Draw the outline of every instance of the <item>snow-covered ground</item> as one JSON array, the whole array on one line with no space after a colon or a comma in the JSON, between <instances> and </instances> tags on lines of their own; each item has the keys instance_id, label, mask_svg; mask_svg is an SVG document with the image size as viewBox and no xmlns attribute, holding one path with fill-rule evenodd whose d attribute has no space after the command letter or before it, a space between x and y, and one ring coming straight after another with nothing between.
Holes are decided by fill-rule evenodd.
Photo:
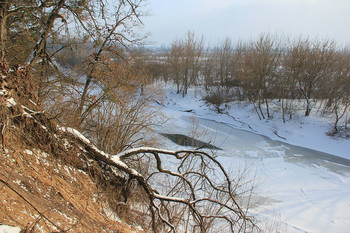
<instances>
[{"instance_id":1,"label":"snow-covered ground","mask_svg":"<svg viewBox=\"0 0 350 233\"><path fill-rule=\"evenodd\" d=\"M350 232L350 140L331 138L325 134L332 128L329 118L294 116L294 120L283 124L277 113L272 120L259 120L253 108L246 103L231 103L225 114L218 114L201 100L204 91L191 89L186 97L176 94L173 87L166 86L166 104L162 112L171 118L168 123L156 129L158 132L191 135L195 134L198 140L207 141L223 149L216 152L220 161L231 171L247 168L250 172L249 177L254 182L256 187L252 197L259 204L249 210L262 220L262 227L265 231L276 232L334 232L341 233ZM168 149L178 149L179 146L160 136L160 139Z\"/></svg>"},{"instance_id":2,"label":"snow-covered ground","mask_svg":"<svg viewBox=\"0 0 350 233\"><path fill-rule=\"evenodd\" d=\"M0 225L0 233L18 233L22 230L18 227L13 227L5 225Z\"/></svg>"}]
</instances>

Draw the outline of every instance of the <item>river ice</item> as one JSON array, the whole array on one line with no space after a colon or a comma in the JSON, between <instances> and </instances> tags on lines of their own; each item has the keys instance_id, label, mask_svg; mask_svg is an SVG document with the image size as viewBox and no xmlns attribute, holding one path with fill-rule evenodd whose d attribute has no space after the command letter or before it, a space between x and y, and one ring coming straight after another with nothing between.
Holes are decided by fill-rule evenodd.
<instances>
[{"instance_id":1,"label":"river ice","mask_svg":"<svg viewBox=\"0 0 350 233\"><path fill-rule=\"evenodd\" d=\"M255 189L253 193L250 212L257 216L262 221L261 226L265 231L282 232L309 232L326 233L331 232L344 233L349 232L350 226L350 160L346 157L350 150L349 141L343 141L333 155L330 149L320 151L328 145L316 145L317 141L310 139L310 123L306 133L302 135L302 130L294 132L290 130L288 136L293 134L306 138L305 142L312 141L316 142L308 148L297 143L299 139L284 139L280 137L271 137L272 133L265 133L258 124L253 124L242 117L245 113L239 112L240 122L232 120L221 114L216 114L208 108L193 94L183 98L167 92L168 103L163 110L164 114L173 118L170 122L156 129L160 133L172 133L188 135L195 130L199 140L209 142L215 146L224 149L216 151L219 160L234 174L237 169L248 169L248 178L254 183ZM163 137L158 137L168 149L178 149L180 146ZM339 141L333 142L324 135L319 143L327 143L335 148ZM314 138L318 138L319 128L315 123ZM246 126L251 123L255 128ZM230 111L231 116L234 116L234 112ZM278 130L283 132L283 128Z\"/></svg>"}]
</instances>

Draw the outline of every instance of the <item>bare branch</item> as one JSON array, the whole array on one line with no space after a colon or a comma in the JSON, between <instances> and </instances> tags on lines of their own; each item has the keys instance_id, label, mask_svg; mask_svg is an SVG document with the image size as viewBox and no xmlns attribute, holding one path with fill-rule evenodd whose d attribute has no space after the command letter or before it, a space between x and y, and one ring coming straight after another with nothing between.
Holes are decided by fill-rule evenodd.
<instances>
[{"instance_id":1,"label":"bare branch","mask_svg":"<svg viewBox=\"0 0 350 233\"><path fill-rule=\"evenodd\" d=\"M44 45L46 42L56 19L60 17L59 14L60 10L62 9L64 5L66 0L60 0L58 3L51 12L48 18L39 40L36 44L32 52L28 58L26 64L26 66L31 66L38 58L42 49L43 49Z\"/></svg>"}]
</instances>

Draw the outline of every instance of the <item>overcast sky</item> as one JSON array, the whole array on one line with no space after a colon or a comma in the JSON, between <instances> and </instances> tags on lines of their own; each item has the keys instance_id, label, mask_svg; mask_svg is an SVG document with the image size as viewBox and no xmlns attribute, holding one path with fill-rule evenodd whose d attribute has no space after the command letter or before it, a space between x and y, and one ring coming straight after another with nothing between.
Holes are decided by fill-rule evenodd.
<instances>
[{"instance_id":1,"label":"overcast sky","mask_svg":"<svg viewBox=\"0 0 350 233\"><path fill-rule=\"evenodd\" d=\"M196 35L204 35L206 42L214 44L218 41L228 37L235 41L240 39L247 40L256 38L260 33L283 34L293 37L301 36L310 36L311 38L328 39L334 40L343 45L350 46L350 0L147 0L147 7L150 12L150 16L144 19L145 31L151 33L148 41L153 42L155 46L168 45L176 39L183 38L185 34L188 30L195 31Z\"/></svg>"}]
</instances>

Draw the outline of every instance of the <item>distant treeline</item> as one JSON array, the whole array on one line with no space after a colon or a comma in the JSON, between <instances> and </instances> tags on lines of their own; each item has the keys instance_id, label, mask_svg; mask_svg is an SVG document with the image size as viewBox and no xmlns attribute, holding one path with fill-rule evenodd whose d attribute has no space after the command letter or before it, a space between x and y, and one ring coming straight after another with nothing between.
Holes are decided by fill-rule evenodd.
<instances>
[{"instance_id":1,"label":"distant treeline","mask_svg":"<svg viewBox=\"0 0 350 233\"><path fill-rule=\"evenodd\" d=\"M333 113L335 118L333 133L338 133L340 128L346 129L349 122L346 115L350 105L350 53L348 49L344 48L329 40L312 40L308 38L301 38L294 40L287 38L282 39L268 35L262 35L255 41L232 43L230 39L223 40L215 48L209 49L204 48L204 37L198 39L189 31L184 39L173 42L170 49L161 54L158 53L148 60L147 67L154 79L162 79L176 83L178 94L186 95L189 86L201 86L208 91L207 101L217 107L219 112L221 104L236 99L249 101L255 105L257 114L262 119L271 117L269 105L272 100L279 100L284 122L287 114L293 111L291 103L295 100L305 100L305 116L309 116L315 103L322 103L324 112Z\"/></svg>"}]
</instances>

